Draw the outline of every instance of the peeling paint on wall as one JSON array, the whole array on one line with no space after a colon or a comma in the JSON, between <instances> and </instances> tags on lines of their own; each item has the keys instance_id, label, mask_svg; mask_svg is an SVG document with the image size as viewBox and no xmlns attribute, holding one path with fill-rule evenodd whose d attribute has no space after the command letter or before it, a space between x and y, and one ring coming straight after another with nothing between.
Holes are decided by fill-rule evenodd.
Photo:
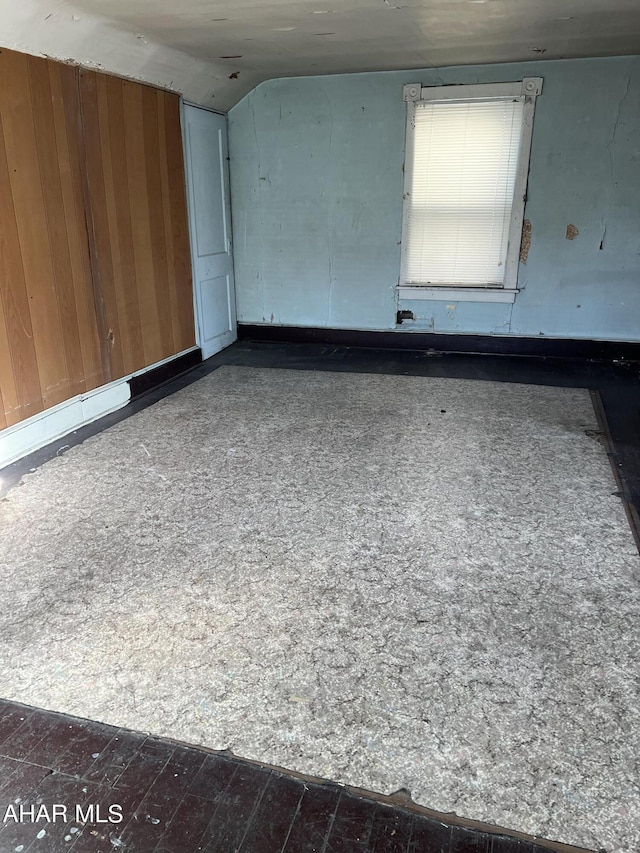
<instances>
[{"instance_id":1,"label":"peeling paint on wall","mask_svg":"<svg viewBox=\"0 0 640 853\"><path fill-rule=\"evenodd\" d=\"M576 226L572 224L568 224L566 228L566 240L574 240L579 234L579 230Z\"/></svg>"},{"instance_id":2,"label":"peeling paint on wall","mask_svg":"<svg viewBox=\"0 0 640 853\"><path fill-rule=\"evenodd\" d=\"M519 259L521 263L526 264L531 244L532 226L530 220L526 219L523 222L521 242Z\"/></svg>"}]
</instances>

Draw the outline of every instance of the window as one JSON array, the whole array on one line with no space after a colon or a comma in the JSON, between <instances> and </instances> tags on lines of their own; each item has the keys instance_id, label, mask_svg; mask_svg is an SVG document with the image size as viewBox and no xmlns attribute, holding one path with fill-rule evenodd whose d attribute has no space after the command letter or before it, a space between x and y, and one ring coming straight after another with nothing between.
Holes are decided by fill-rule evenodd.
<instances>
[{"instance_id":1,"label":"window","mask_svg":"<svg viewBox=\"0 0 640 853\"><path fill-rule=\"evenodd\" d=\"M404 98L408 107L402 247L402 266L399 288L401 298L412 298L513 301L515 297L517 272L535 100L541 89L541 78L528 78L516 83L422 88L418 83L404 86Z\"/></svg>"}]
</instances>

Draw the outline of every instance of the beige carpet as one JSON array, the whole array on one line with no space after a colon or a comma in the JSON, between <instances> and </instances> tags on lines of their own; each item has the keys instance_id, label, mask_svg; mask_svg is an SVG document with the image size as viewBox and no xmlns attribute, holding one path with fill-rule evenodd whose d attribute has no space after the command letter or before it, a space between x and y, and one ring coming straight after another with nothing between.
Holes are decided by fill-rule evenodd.
<instances>
[{"instance_id":1,"label":"beige carpet","mask_svg":"<svg viewBox=\"0 0 640 853\"><path fill-rule=\"evenodd\" d=\"M640 849L639 773L640 737L640 564L604 450L587 432L598 429L587 391L442 379L225 367L36 470L0 504L0 696L181 739L384 792L406 787L425 805L575 844L627 853Z\"/></svg>"}]
</instances>

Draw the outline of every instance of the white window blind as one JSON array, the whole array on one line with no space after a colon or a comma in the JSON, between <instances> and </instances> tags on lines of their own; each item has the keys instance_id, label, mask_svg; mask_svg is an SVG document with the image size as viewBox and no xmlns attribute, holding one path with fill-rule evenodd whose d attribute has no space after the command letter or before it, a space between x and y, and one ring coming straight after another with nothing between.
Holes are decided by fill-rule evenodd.
<instances>
[{"instance_id":1,"label":"white window blind","mask_svg":"<svg viewBox=\"0 0 640 853\"><path fill-rule=\"evenodd\" d=\"M508 240L523 121L524 98L507 97L483 100L416 103L411 177L405 219L403 280L406 285L503 286Z\"/></svg>"}]
</instances>

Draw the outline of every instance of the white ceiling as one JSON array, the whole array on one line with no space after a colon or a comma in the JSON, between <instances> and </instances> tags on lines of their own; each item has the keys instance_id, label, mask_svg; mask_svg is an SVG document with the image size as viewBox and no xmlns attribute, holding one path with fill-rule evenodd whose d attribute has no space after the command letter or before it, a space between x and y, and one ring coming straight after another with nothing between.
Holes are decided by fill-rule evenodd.
<instances>
[{"instance_id":1,"label":"white ceiling","mask_svg":"<svg viewBox=\"0 0 640 853\"><path fill-rule=\"evenodd\" d=\"M21 10L23 50L60 56L59 46L47 33L62 34L68 58L101 65L107 69L175 87L192 99L226 110L258 83L272 77L484 63L640 53L640 0L278 0L56 0L0 0L0 16L16 16L15 6ZM15 31L12 36L4 45L17 48Z\"/></svg>"}]
</instances>

